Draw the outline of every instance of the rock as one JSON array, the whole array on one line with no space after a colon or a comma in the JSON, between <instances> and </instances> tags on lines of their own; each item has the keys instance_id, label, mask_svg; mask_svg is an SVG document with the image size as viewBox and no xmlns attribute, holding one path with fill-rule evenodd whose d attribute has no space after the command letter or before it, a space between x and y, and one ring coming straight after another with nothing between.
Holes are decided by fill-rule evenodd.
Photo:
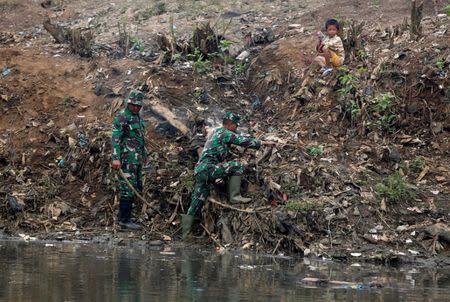
<instances>
[{"instance_id":1,"label":"rock","mask_svg":"<svg viewBox=\"0 0 450 302\"><path fill-rule=\"evenodd\" d=\"M406 230L408 230L406 229L410 226L406 225L401 225L397 227L396 230L398 232L402 232Z\"/></svg>"},{"instance_id":2,"label":"rock","mask_svg":"<svg viewBox=\"0 0 450 302\"><path fill-rule=\"evenodd\" d=\"M401 161L402 158L399 151L398 150L394 148L385 147L382 149L381 160L382 160L386 162L392 161L397 163Z\"/></svg>"},{"instance_id":3,"label":"rock","mask_svg":"<svg viewBox=\"0 0 450 302\"><path fill-rule=\"evenodd\" d=\"M105 84L101 82L97 82L95 85L94 89L94 93L98 96L105 95L110 95L115 96L115 94L111 88L106 86L105 85Z\"/></svg>"},{"instance_id":4,"label":"rock","mask_svg":"<svg viewBox=\"0 0 450 302\"><path fill-rule=\"evenodd\" d=\"M355 207L353 213L354 216L360 216L360 212L358 208L359 207Z\"/></svg>"},{"instance_id":5,"label":"rock","mask_svg":"<svg viewBox=\"0 0 450 302\"><path fill-rule=\"evenodd\" d=\"M424 230L426 234L432 237L434 237L438 236L439 239L448 243L450 243L450 227L443 223L436 223L436 224L426 227Z\"/></svg>"},{"instance_id":6,"label":"rock","mask_svg":"<svg viewBox=\"0 0 450 302\"><path fill-rule=\"evenodd\" d=\"M290 24L289 26L288 24L288 29L291 30L292 29L296 29L301 28L301 24Z\"/></svg>"},{"instance_id":7,"label":"rock","mask_svg":"<svg viewBox=\"0 0 450 302\"><path fill-rule=\"evenodd\" d=\"M246 51L244 51L240 53L236 58L236 60L242 61L246 59L250 56L250 52Z\"/></svg>"},{"instance_id":8,"label":"rock","mask_svg":"<svg viewBox=\"0 0 450 302\"><path fill-rule=\"evenodd\" d=\"M149 241L148 244L150 246L160 246L164 244L165 243L161 240L151 240L153 241Z\"/></svg>"},{"instance_id":9,"label":"rock","mask_svg":"<svg viewBox=\"0 0 450 302\"><path fill-rule=\"evenodd\" d=\"M11 195L8 195L7 198L8 204L14 212L18 212L23 210L25 206L24 202L16 197Z\"/></svg>"}]
</instances>

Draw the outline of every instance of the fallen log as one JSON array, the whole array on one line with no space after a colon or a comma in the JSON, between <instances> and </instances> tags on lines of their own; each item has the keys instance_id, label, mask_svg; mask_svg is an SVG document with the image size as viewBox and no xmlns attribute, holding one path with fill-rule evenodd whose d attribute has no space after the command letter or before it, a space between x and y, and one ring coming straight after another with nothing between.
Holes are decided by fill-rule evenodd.
<instances>
[{"instance_id":1,"label":"fallen log","mask_svg":"<svg viewBox=\"0 0 450 302\"><path fill-rule=\"evenodd\" d=\"M155 113L159 115L164 118L167 122L183 134L183 135L187 135L189 132L189 128L175 116L171 110L165 106L158 102L153 103L155 104L150 105L150 109Z\"/></svg>"}]
</instances>

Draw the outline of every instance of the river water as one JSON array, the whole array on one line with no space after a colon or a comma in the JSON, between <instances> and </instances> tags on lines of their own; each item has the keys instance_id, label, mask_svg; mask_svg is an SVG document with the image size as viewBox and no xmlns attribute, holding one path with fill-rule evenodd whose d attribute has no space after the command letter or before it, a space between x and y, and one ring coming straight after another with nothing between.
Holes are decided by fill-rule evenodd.
<instances>
[{"instance_id":1,"label":"river water","mask_svg":"<svg viewBox=\"0 0 450 302\"><path fill-rule=\"evenodd\" d=\"M389 301L450 301L450 271L436 268L420 268L408 267L392 268L359 263L340 264L329 262L251 254L233 253L219 253L211 250L177 247L133 247L119 246L111 247L90 243L34 242L0 241L0 301L205 301ZM332 280L356 282L363 285L373 281L381 283L385 286L380 289L342 287L340 288L307 286L300 281L305 277L314 277Z\"/></svg>"}]
</instances>

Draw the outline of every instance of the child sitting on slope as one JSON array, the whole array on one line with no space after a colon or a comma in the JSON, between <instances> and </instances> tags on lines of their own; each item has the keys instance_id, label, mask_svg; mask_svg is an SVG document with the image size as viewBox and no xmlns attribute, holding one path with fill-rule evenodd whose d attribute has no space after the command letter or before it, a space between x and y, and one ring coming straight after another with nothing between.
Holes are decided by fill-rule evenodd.
<instances>
[{"instance_id":1,"label":"child sitting on slope","mask_svg":"<svg viewBox=\"0 0 450 302\"><path fill-rule=\"evenodd\" d=\"M316 48L319 53L315 60L322 68L323 76L331 72L333 67L337 67L342 66L345 57L343 44L341 38L337 34L340 28L338 21L334 19L330 19L326 21L325 27L327 35L325 35L321 32L319 32L319 42Z\"/></svg>"}]
</instances>

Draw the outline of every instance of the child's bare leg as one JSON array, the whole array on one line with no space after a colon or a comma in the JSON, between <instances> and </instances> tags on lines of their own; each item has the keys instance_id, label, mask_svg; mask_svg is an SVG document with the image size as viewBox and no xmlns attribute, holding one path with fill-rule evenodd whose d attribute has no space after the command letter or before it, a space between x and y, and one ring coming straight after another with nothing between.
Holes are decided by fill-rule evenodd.
<instances>
[{"instance_id":1,"label":"child's bare leg","mask_svg":"<svg viewBox=\"0 0 450 302\"><path fill-rule=\"evenodd\" d=\"M322 56L318 56L316 57L315 57L314 61L321 67L325 67L326 65L326 61L324 57Z\"/></svg>"},{"instance_id":2,"label":"child's bare leg","mask_svg":"<svg viewBox=\"0 0 450 302\"><path fill-rule=\"evenodd\" d=\"M331 63L331 58L332 54L330 50L328 49L323 49L323 55L325 59L325 65L327 66L331 66L330 61Z\"/></svg>"}]
</instances>

